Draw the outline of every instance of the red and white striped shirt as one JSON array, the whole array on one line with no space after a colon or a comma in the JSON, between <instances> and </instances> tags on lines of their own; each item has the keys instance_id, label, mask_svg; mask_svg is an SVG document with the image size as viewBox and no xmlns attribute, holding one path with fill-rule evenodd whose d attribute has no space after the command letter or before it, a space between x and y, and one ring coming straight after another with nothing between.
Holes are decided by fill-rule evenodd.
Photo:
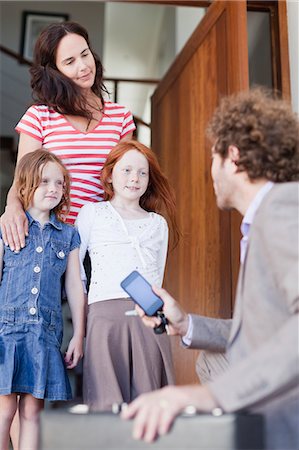
<instances>
[{"instance_id":1,"label":"red and white striped shirt","mask_svg":"<svg viewBox=\"0 0 299 450\"><path fill-rule=\"evenodd\" d=\"M99 179L101 170L108 154L117 143L129 133L136 129L131 112L127 108L111 102L106 101L102 118L93 130L86 132L80 131L73 127L67 119L53 109L43 105L33 105L28 109L15 128L18 133L24 133L40 141L42 147L52 152L60 158L69 171L71 178L71 207L67 222L74 223L78 213L82 206L88 202L95 202L103 200L103 191Z\"/></svg>"}]
</instances>

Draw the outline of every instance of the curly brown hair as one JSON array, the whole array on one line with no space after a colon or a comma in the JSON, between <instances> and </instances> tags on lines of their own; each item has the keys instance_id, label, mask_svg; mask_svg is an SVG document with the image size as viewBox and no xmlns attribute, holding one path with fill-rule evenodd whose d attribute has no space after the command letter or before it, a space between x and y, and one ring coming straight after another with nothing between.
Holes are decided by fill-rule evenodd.
<instances>
[{"instance_id":1,"label":"curly brown hair","mask_svg":"<svg viewBox=\"0 0 299 450\"><path fill-rule=\"evenodd\" d=\"M260 87L255 87L248 91L239 93L222 99L207 128L207 135L215 141L214 151L221 155L223 159L227 156L229 145L235 145L239 150L239 159L236 163L239 171L245 171L251 180L263 178L275 182L297 181L299 179L298 160L299 125L297 115L292 111L289 103L278 98L274 98L274 93Z\"/></svg>"},{"instance_id":2,"label":"curly brown hair","mask_svg":"<svg viewBox=\"0 0 299 450\"><path fill-rule=\"evenodd\" d=\"M49 162L54 162L60 166L64 179L64 186L62 198L57 206L53 210L58 220L64 222L65 218L69 211L70 205L70 177L67 169L59 158L55 155L46 150L40 149L27 153L21 158L16 167L15 182L17 194L25 210L29 208L32 202L34 194L41 181L42 169Z\"/></svg>"},{"instance_id":3,"label":"curly brown hair","mask_svg":"<svg viewBox=\"0 0 299 450\"><path fill-rule=\"evenodd\" d=\"M104 191L104 200L108 200L112 199L114 195L113 188L110 178L115 164L121 159L124 154L130 150L137 150L145 156L149 165L149 183L146 191L140 199L140 206L145 210L160 213L165 212L170 222L173 247L177 245L180 237L180 233L176 219L176 203L174 190L166 177L163 173L161 169L156 156L154 152L149 148L136 140L123 140L115 146L109 154L103 167L101 174L101 181Z\"/></svg>"}]
</instances>

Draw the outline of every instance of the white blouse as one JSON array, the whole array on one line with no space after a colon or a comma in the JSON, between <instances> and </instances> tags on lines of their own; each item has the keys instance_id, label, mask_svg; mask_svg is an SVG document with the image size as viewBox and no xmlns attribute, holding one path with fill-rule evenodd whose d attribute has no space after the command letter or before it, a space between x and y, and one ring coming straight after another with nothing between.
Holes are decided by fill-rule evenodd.
<instances>
[{"instance_id":1,"label":"white blouse","mask_svg":"<svg viewBox=\"0 0 299 450\"><path fill-rule=\"evenodd\" d=\"M168 226L166 220L159 214L150 212L146 218L130 220L124 220L108 200L108 202L88 203L81 208L76 221L76 225L81 238L80 254L81 274L82 281L87 281L83 265L83 261L87 250L91 259L92 271L88 299L88 304L104 300L129 297L127 293L121 288L120 283L132 270L138 270L150 283L158 286L162 285L166 260L168 244Z\"/></svg>"}]
</instances>

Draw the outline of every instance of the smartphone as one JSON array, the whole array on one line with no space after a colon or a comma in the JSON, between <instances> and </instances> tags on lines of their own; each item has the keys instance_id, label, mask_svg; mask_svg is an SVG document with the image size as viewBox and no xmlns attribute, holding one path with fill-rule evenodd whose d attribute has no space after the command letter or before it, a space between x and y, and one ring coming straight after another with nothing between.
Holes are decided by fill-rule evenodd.
<instances>
[{"instance_id":1,"label":"smartphone","mask_svg":"<svg viewBox=\"0 0 299 450\"><path fill-rule=\"evenodd\" d=\"M133 271L120 283L121 287L129 294L133 301L139 305L144 311L148 316L152 316L156 314L162 307L164 303L153 291L149 282L137 271Z\"/></svg>"}]
</instances>

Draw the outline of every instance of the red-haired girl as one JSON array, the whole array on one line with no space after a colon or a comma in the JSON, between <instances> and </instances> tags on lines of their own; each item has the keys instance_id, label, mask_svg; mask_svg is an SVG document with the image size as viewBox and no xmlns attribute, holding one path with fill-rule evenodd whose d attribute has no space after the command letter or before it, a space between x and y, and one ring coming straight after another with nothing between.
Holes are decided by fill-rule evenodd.
<instances>
[{"instance_id":1,"label":"red-haired girl","mask_svg":"<svg viewBox=\"0 0 299 450\"><path fill-rule=\"evenodd\" d=\"M125 315L126 311L132 310L134 306L133 302L120 286L120 282L133 270L138 270L151 284L162 285L168 246L168 226L166 220L158 212L164 210L169 218L174 240L179 236L175 218L175 204L174 195L168 181L161 171L155 154L148 148L139 142L132 140L120 143L111 151L103 167L101 179L105 193L104 202L90 203L81 208L76 222L81 238L80 257L83 262L86 251L90 254L92 270L88 301L86 348L83 373L84 377L83 386L84 400L92 410L109 410L114 403L130 402L141 393L151 391L174 382L170 344L167 335L155 335L152 330L146 329L138 318Z\"/></svg>"}]
</instances>

